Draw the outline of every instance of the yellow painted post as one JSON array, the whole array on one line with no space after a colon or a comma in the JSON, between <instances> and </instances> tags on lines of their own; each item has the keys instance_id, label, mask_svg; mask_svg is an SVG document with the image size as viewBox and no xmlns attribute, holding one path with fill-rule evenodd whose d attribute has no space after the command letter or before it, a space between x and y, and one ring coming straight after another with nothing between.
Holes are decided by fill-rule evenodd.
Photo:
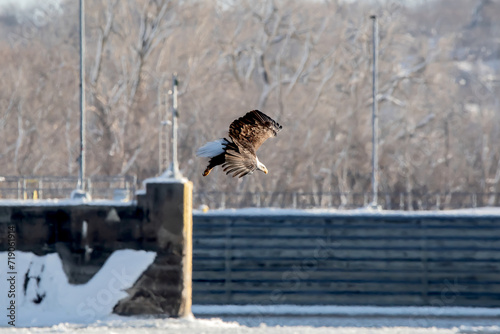
<instances>
[{"instance_id":1,"label":"yellow painted post","mask_svg":"<svg viewBox=\"0 0 500 334\"><path fill-rule=\"evenodd\" d=\"M38 200L38 194L37 190L34 190L33 195L33 200Z\"/></svg>"},{"instance_id":2,"label":"yellow painted post","mask_svg":"<svg viewBox=\"0 0 500 334\"><path fill-rule=\"evenodd\" d=\"M183 298L183 304L179 313L182 316L188 316L192 314L191 310L192 302L192 263L193 245L192 241L193 233L192 208L192 201L193 183L189 181L184 183L183 219L184 221L183 227L184 250L183 277L184 281Z\"/></svg>"}]
</instances>

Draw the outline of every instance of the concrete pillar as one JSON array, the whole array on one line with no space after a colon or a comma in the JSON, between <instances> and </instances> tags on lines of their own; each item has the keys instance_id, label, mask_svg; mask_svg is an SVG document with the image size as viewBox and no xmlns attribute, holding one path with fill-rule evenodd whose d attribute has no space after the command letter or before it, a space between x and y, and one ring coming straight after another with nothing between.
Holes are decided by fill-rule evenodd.
<instances>
[{"instance_id":1,"label":"concrete pillar","mask_svg":"<svg viewBox=\"0 0 500 334\"><path fill-rule=\"evenodd\" d=\"M157 255L154 262L128 291L129 296L118 303L114 309L115 313L122 315L152 314L175 317L183 317L191 315L191 309L192 235L192 182L174 181L159 178L146 181L146 194L138 196L138 209L143 210L144 216L142 227L142 242L145 249L157 249Z\"/></svg>"}]
</instances>

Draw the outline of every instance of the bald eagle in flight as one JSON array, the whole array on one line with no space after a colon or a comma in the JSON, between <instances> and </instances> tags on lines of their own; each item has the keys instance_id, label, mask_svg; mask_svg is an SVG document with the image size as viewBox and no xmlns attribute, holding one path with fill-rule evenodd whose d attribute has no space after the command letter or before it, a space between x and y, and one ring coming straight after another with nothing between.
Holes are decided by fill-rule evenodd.
<instances>
[{"instance_id":1,"label":"bald eagle in flight","mask_svg":"<svg viewBox=\"0 0 500 334\"><path fill-rule=\"evenodd\" d=\"M255 153L263 143L269 138L276 136L278 132L282 129L282 126L265 114L257 110L253 110L232 122L229 128L229 139L223 138L206 144L197 150L197 156L210 158L209 163L202 176L207 176L215 166L221 165L226 174L232 173L233 177L237 176L241 178L247 174L251 174L257 169L267 174L268 171L265 165L261 163Z\"/></svg>"}]
</instances>

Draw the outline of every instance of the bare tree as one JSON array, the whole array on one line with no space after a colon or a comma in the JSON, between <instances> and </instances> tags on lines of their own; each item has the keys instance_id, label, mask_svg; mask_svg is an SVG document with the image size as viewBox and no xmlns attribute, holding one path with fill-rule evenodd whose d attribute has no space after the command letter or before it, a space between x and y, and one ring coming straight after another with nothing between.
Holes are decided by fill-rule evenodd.
<instances>
[{"instance_id":1,"label":"bare tree","mask_svg":"<svg viewBox=\"0 0 500 334\"><path fill-rule=\"evenodd\" d=\"M498 45L492 42L499 24L495 18L500 13L499 2L459 0L451 7L443 0L406 8L402 2L368 3L364 2L276 0L213 2L166 0L101 1L87 2L87 36L88 174L136 174L140 180L157 173L160 125L158 112L169 109L169 79L175 71L180 79L180 164L183 174L194 181L196 191L289 192L341 193L338 198L317 195L315 203L335 200L346 206L353 202L355 194L370 191L371 28L369 15L376 12L380 21L379 105L380 117L380 190L391 194L388 201L399 202L398 193L418 194L431 193L445 194L448 203L452 193L460 191L500 192L500 151L496 144L500 140L498 68ZM67 0L58 10L43 9L46 14L60 18L37 23L27 13L19 23L8 14L0 17L0 52L5 63L0 84L0 160L5 174L76 174L78 128L77 5ZM225 136L230 122L251 109L261 109L284 125L284 130L259 150L259 156L270 170L270 175L256 174L241 180L230 179L217 169L206 179L201 176L204 162L194 156L194 151L206 141ZM415 208L426 205L406 196L405 206ZM497 196L492 196L489 203L497 203ZM279 201L281 194L266 202Z\"/></svg>"}]
</instances>

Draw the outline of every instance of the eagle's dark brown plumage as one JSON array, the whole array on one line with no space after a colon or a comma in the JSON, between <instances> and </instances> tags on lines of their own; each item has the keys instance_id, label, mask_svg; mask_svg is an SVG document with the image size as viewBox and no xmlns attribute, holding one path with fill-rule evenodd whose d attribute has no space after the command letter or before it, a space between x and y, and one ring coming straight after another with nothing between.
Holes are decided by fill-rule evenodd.
<instances>
[{"instance_id":1,"label":"eagle's dark brown plumage","mask_svg":"<svg viewBox=\"0 0 500 334\"><path fill-rule=\"evenodd\" d=\"M278 123L268 116L257 110L253 110L232 122L229 129L229 141L225 138L212 142L208 143L197 151L197 156L207 157L211 158L208 165L202 176L208 175L213 168L218 165L222 165L223 170L228 174L235 176L242 177L258 169L267 174L267 169L259 160L256 155L256 151L267 139L275 136L283 128Z\"/></svg>"}]
</instances>

